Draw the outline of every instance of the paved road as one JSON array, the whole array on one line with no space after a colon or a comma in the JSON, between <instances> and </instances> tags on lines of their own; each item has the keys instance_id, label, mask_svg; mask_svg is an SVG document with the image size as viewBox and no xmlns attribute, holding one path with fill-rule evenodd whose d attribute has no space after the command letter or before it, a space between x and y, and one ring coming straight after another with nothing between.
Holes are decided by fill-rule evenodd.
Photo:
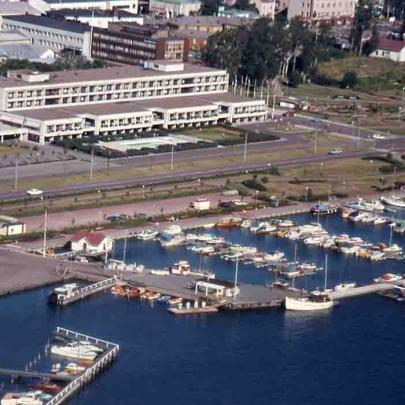
<instances>
[{"instance_id":1,"label":"paved road","mask_svg":"<svg viewBox=\"0 0 405 405\"><path fill-rule=\"evenodd\" d=\"M58 162L21 166L18 171L18 175L19 179L56 175L61 176L85 173L90 171L90 162L81 160L75 160L63 163ZM244 150L244 145L236 145L234 146L202 149L176 152L174 156L175 163L199 160L220 158L224 157L243 156ZM154 155L142 156L110 160L110 169L126 167L127 168L148 167L161 164L170 164L171 157L171 153L163 153ZM293 135L285 139L281 139L278 141L272 141L248 144L248 153L259 152L267 152L291 148L300 148L310 143L304 136L297 135ZM8 181L14 178L15 172L15 167L3 168L0 172L0 181ZM98 159L93 166L94 171L107 169L107 159Z\"/></svg>"},{"instance_id":2,"label":"paved road","mask_svg":"<svg viewBox=\"0 0 405 405\"><path fill-rule=\"evenodd\" d=\"M225 168L219 168L179 172L173 173L170 172L153 175L132 177L131 179L115 180L109 181L91 182L61 187L50 188L45 190L46 195L51 196L84 192L99 190L109 190L128 187L133 187L145 185L154 185L169 182L197 179L201 179L218 176L224 176L247 171L267 170L267 163L262 164L241 164L229 166ZM359 157L367 155L368 151L347 152L337 156L327 155L306 156L301 158L274 161L270 162L275 166L281 167L292 166L322 162L333 160ZM12 200L21 200L27 197L24 191L2 191L0 194L0 199L9 201Z\"/></svg>"}]
</instances>

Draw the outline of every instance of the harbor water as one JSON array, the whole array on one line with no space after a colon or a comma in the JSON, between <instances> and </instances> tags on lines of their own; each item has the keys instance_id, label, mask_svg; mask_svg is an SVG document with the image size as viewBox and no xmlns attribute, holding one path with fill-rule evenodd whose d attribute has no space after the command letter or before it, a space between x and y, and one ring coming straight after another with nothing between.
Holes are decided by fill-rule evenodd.
<instances>
[{"instance_id":1,"label":"harbor water","mask_svg":"<svg viewBox=\"0 0 405 405\"><path fill-rule=\"evenodd\" d=\"M0 308L0 321L3 326L0 336L0 357L2 367L22 368L33 355L43 350L43 345L57 325L116 342L122 347L117 361L68 403L75 404L174 404L179 405L220 404L281 405L368 404L402 404L405 397L403 346L405 331L405 305L377 295L366 296L344 301L330 312L313 314L286 312L278 309L252 312L221 312L216 314L176 317L169 313L164 305L119 297L103 293L64 308L47 306L46 302L50 287L2 298ZM202 258L182 247L163 249L155 241L141 242L130 240L127 244L126 260L155 268L168 266L179 260L186 259L196 268L215 271L218 278L234 279L234 265L215 256ZM391 260L377 262L328 252L328 286L332 287L340 282L353 281L365 283L386 272L404 273L403 261ZM296 243L299 261L312 261L323 267L325 251L302 243L268 236L258 237L247 230L212 230L232 242L256 247L263 251L281 250L292 260ZM373 242L389 242L389 227L349 223L337 217L325 217L320 219L325 229L334 234L346 233ZM274 275L263 268L240 264L239 280L246 282L265 283L274 281ZM323 287L324 272L297 280L305 288ZM300 223L314 221L313 217L305 215L291 218ZM117 243L114 256L119 259L123 254L123 243ZM405 237L394 235L393 242L404 246Z\"/></svg>"}]
</instances>

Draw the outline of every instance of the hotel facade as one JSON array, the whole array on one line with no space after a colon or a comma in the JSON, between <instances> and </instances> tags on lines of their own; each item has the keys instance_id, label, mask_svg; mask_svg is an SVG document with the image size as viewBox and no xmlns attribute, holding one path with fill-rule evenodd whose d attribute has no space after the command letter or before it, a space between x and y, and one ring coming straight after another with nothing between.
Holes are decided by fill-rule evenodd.
<instances>
[{"instance_id":1,"label":"hotel facade","mask_svg":"<svg viewBox=\"0 0 405 405\"><path fill-rule=\"evenodd\" d=\"M87 135L114 135L137 132L157 128L172 129L184 127L214 125L220 123L241 123L264 119L266 115L265 101L228 94L228 73L224 70L188 64L163 61L151 61L142 66L119 66L97 69L43 73L21 70L8 72L8 77L0 80L0 120L5 126L25 128L24 139L43 144L64 138L80 138Z\"/></svg>"}]
</instances>

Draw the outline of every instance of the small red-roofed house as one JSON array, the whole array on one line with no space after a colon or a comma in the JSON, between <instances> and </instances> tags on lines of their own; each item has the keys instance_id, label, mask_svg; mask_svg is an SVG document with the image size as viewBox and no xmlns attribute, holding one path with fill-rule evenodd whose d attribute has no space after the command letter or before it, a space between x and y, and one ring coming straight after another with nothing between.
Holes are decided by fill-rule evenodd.
<instances>
[{"instance_id":1,"label":"small red-roofed house","mask_svg":"<svg viewBox=\"0 0 405 405\"><path fill-rule=\"evenodd\" d=\"M375 57L389 59L396 62L405 62L405 41L398 39L393 39L385 37L379 37L376 49L369 56Z\"/></svg>"},{"instance_id":2,"label":"small red-roofed house","mask_svg":"<svg viewBox=\"0 0 405 405\"><path fill-rule=\"evenodd\" d=\"M111 251L113 246L113 239L100 232L79 231L70 239L71 249L72 251L77 252L101 253Z\"/></svg>"}]
</instances>

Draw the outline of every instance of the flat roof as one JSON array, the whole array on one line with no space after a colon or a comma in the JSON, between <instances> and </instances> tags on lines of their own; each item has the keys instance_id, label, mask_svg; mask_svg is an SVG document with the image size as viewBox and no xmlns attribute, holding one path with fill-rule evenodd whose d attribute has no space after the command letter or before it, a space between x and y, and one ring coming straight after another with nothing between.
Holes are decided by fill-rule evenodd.
<instances>
[{"instance_id":1,"label":"flat roof","mask_svg":"<svg viewBox=\"0 0 405 405\"><path fill-rule=\"evenodd\" d=\"M89 114L98 116L120 114L126 114L138 112L146 112L155 109L162 109L166 110L177 109L184 109L196 107L213 106L215 102L252 102L260 100L240 96L236 96L228 93L219 93L209 95L160 98L145 100L140 100L123 102L119 102L86 104L78 106L47 108L8 112L11 114L39 120L53 120L69 118L76 118L83 114Z\"/></svg>"},{"instance_id":2,"label":"flat roof","mask_svg":"<svg viewBox=\"0 0 405 405\"><path fill-rule=\"evenodd\" d=\"M79 33L90 31L90 25L81 23L80 22L53 17L41 15L40 16L34 15L24 14L26 15L11 15L3 17L5 20L9 20L19 22L26 24L36 25L64 31Z\"/></svg>"},{"instance_id":3,"label":"flat roof","mask_svg":"<svg viewBox=\"0 0 405 405\"><path fill-rule=\"evenodd\" d=\"M82 82L107 81L149 77L174 76L184 74L190 74L216 72L226 72L222 69L217 69L199 65L195 65L184 63L184 71L179 71L167 72L150 69L146 69L141 66L137 66L125 65L94 69L88 69L65 71L51 72L49 81L32 83L17 79L7 78L0 79L0 87L4 88L21 87L32 87L46 85Z\"/></svg>"},{"instance_id":4,"label":"flat roof","mask_svg":"<svg viewBox=\"0 0 405 405\"><path fill-rule=\"evenodd\" d=\"M131 17L135 19L143 18L143 16L141 15L131 13L125 10L119 9L110 10L94 9L74 9L66 8L64 9L60 9L49 11L47 14L51 16L61 16L84 17L90 17L97 18L104 17L108 18L117 17Z\"/></svg>"}]
</instances>

